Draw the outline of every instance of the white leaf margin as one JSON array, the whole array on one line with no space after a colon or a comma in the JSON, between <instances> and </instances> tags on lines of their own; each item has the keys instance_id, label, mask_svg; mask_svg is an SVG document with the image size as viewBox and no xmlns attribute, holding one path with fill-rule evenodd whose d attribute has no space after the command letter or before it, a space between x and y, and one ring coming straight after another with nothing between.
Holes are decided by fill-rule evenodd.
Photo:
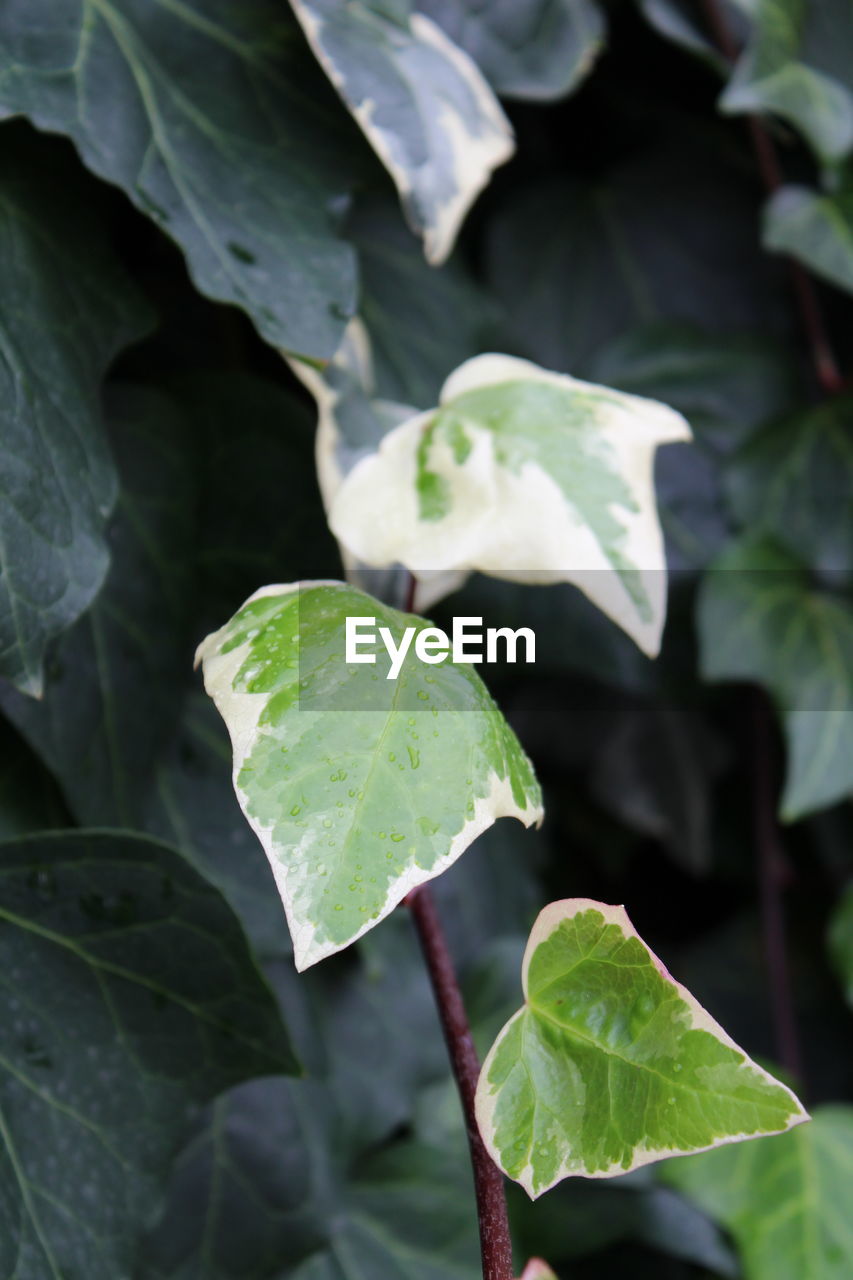
<instances>
[{"instance_id":1,"label":"white leaf margin","mask_svg":"<svg viewBox=\"0 0 853 1280\"><path fill-rule=\"evenodd\" d=\"M330 527L341 544L360 561L379 568L399 562L417 577L444 574L464 575L474 570L508 580L532 584L573 583L652 658L659 652L666 611L666 561L654 490L654 453L659 444L690 441L691 429L683 416L667 405L546 370L530 361L490 352L465 361L446 381L440 393L440 407L473 390L510 381L541 381L571 392L600 395L605 405L599 420L601 438L613 457L614 468L631 489L637 510L610 509L624 529L624 555L638 571L651 608L651 618L643 618L605 550L545 469L530 460L516 474L497 462L491 432L472 423L468 430L475 444L463 465L455 460L450 449L436 441L430 452L430 469L442 475L450 492L449 513L439 521L422 520L416 486L418 445L436 410L421 412L386 433L377 451L359 460L328 494L327 509Z\"/></svg>"},{"instance_id":2,"label":"white leaf margin","mask_svg":"<svg viewBox=\"0 0 853 1280\"><path fill-rule=\"evenodd\" d=\"M194 665L202 664L205 690L213 700L228 729L233 753L232 783L242 812L266 853L282 903L293 944L295 967L299 973L330 955L345 949L381 922L412 891L440 875L452 865L477 837L502 817L515 817L527 828L541 825L545 810L541 802L522 807L515 801L510 775L502 779L494 770L489 774L487 795L475 797L473 814L465 819L446 852L428 871L414 864L389 885L387 897L377 916L366 921L346 942L336 943L322 937L316 923L300 918L295 908L299 878L314 875L309 865L286 867L279 857L280 847L274 840L272 828L265 826L249 813L249 798L238 782L241 770L262 732L260 720L272 694L238 692L233 684L251 649L251 639L223 654L221 647L234 619L206 637L197 647ZM337 580L306 580L288 584L271 584L258 589L235 611L235 615L254 601L271 596L285 596L317 586L346 586ZM297 849L310 840L310 831Z\"/></svg>"},{"instance_id":3,"label":"white leaf margin","mask_svg":"<svg viewBox=\"0 0 853 1280\"><path fill-rule=\"evenodd\" d=\"M369 97L353 100L345 75L332 58L323 37L323 18L309 0L291 0L291 4L314 54L396 184L409 225L423 238L425 258L432 265L441 265L449 256L468 210L489 181L493 171L513 156L515 147L513 130L490 86L470 56L456 45L428 16L415 12L409 18L409 51L416 60L419 46L442 57L475 105L475 117L467 120L446 95L435 95L428 77L418 76L418 66L406 67L404 58L397 61L394 69L408 82L413 99L424 106L420 116L425 127L416 147L409 147L400 133L378 125L375 120L376 102ZM449 181L453 193L442 201L438 194ZM380 26L384 19L373 11L369 18ZM439 156L443 147L449 154L449 164ZM437 146L430 133L435 132L443 146Z\"/></svg>"},{"instance_id":4,"label":"white leaf margin","mask_svg":"<svg viewBox=\"0 0 853 1280\"><path fill-rule=\"evenodd\" d=\"M529 1163L516 1179L534 1201L568 1176L579 1176L594 1180L616 1177L659 1160L694 1154L739 1142L786 1132L811 1118L791 1089L750 1058L685 987L674 979L665 966L639 935L622 905L610 905L586 898L556 900L543 908L533 925L522 960L522 985L525 1003L508 1021L499 1033L482 1066L475 1097L475 1113L480 1134L493 1161L502 1169L499 1149L496 1145L494 1115L500 1093L499 1086L490 1086L488 1077L495 1058L511 1026L528 1011L528 976L532 958L538 947L549 939L564 921L591 910L603 915L605 924L616 924L626 939L633 938L639 941L657 969L687 1006L691 1017L691 1029L706 1031L742 1056L741 1066L750 1067L760 1077L787 1093L792 1102L791 1117L784 1127L776 1130L726 1135L705 1146L686 1149L637 1146L630 1170L618 1161L604 1169L592 1173L578 1169L569 1157L564 1160L554 1178L545 1186L534 1189L532 1167Z\"/></svg>"}]
</instances>

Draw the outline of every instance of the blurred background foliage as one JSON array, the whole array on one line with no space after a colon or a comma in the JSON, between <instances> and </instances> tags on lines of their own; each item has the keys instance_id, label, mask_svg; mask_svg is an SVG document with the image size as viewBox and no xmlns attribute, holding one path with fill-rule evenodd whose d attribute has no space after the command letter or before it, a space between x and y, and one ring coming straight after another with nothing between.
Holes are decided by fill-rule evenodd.
<instances>
[{"instance_id":1,"label":"blurred background foliage","mask_svg":"<svg viewBox=\"0 0 853 1280\"><path fill-rule=\"evenodd\" d=\"M191 669L194 645L262 583L341 575L314 478L312 405L275 348L327 356L356 301L374 344L378 395L427 407L450 369L490 348L671 403L690 419L696 443L661 450L656 473L671 572L669 618L661 660L652 663L571 587L526 588L477 577L436 611L536 627L537 667L490 670L489 681L544 781L547 821L539 834L500 822L436 886L482 1049L518 1004L520 949L540 905L573 894L626 904L641 935L749 1053L788 1070L809 1108L833 1102L814 1129L722 1152L732 1168L699 1157L601 1184L572 1180L533 1205L510 1189L518 1257L546 1256L560 1276L841 1280L853 1271L844 1189L853 1187L853 890L853 495L853 406L843 373L853 365L853 24L843 0L444 3L422 6L479 61L512 118L518 149L475 206L449 263L428 268L385 174L321 75L284 1L33 3L0 6L0 381L0 706L0 949L8 948L0 995L0 1273L9 1280L398 1280L477 1280L476 1225L461 1122L427 982L406 915L398 913L347 953L297 977L268 866L231 793L228 739ZM742 112L760 113L780 171L770 202ZM803 315L803 285L779 250L814 272ZM720 20L739 54L734 71L720 49Z\"/></svg>"}]
</instances>

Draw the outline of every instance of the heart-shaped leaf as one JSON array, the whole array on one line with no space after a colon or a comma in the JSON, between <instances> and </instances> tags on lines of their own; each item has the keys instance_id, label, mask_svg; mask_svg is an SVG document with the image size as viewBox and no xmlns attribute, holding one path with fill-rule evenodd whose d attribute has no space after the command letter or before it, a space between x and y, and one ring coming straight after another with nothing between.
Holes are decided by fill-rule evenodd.
<instances>
[{"instance_id":1,"label":"heart-shaped leaf","mask_svg":"<svg viewBox=\"0 0 853 1280\"><path fill-rule=\"evenodd\" d=\"M412 229L423 235L426 258L432 263L442 263L452 249L459 227L473 200L487 183L493 169L508 159L514 149L511 128L491 89L473 61L427 16L398 7L397 13L383 13L380 6L359 0L290 0L316 56L394 180Z\"/></svg>"},{"instance_id":2,"label":"heart-shaped leaf","mask_svg":"<svg viewBox=\"0 0 853 1280\"><path fill-rule=\"evenodd\" d=\"M665 614L666 577L662 538L654 502L653 459L657 444L691 438L685 418L664 405L543 370L530 362L494 354L469 359L446 380L438 408L415 416L385 434L377 450L361 459L341 481L329 508L329 522L338 539L360 560L376 567L400 562L415 574L471 570L530 583L574 583L648 653L657 653Z\"/></svg>"},{"instance_id":3,"label":"heart-shaped leaf","mask_svg":"<svg viewBox=\"0 0 853 1280\"><path fill-rule=\"evenodd\" d=\"M610 1177L663 1158L787 1129L809 1118L792 1092L748 1058L640 939L623 909L582 898L552 903L540 913L527 944L521 977L527 1003L502 1029L483 1066L477 1092L477 1120L486 1145L499 1166L535 1198L567 1176Z\"/></svg>"},{"instance_id":4,"label":"heart-shaped leaf","mask_svg":"<svg viewBox=\"0 0 853 1280\"><path fill-rule=\"evenodd\" d=\"M234 783L243 811L267 852L282 897L300 970L345 947L387 915L411 889L444 871L498 816L515 816L528 826L542 818L541 797L531 764L470 664L425 665L415 654L413 642L396 679L382 678L389 669L387 654L378 652L375 665L346 663L345 626L347 617L374 617L398 646L407 627L424 630L426 621L389 608L346 584L330 582L267 587L254 594L224 627L206 639L199 648L207 688L229 728L234 752Z\"/></svg>"}]
</instances>

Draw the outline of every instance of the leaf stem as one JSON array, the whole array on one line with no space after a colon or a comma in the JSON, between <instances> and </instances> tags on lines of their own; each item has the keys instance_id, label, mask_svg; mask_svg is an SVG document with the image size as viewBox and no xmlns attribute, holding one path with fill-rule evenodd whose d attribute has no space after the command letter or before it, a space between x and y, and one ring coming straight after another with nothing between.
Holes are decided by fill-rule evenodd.
<instances>
[{"instance_id":1,"label":"leaf stem","mask_svg":"<svg viewBox=\"0 0 853 1280\"><path fill-rule=\"evenodd\" d=\"M802 325L808 340L812 361L819 384L826 394L835 394L844 389L845 381L839 369L829 338L818 293L812 277L794 258L787 257L792 283L800 314ZM758 167L766 191L771 195L783 185L784 178L775 145L770 134L757 114L748 114L747 120ZM702 0L711 34L728 62L735 63L739 52L719 0Z\"/></svg>"},{"instance_id":2,"label":"leaf stem","mask_svg":"<svg viewBox=\"0 0 853 1280\"><path fill-rule=\"evenodd\" d=\"M405 901L410 910L427 965L450 1058L464 1113L473 1169L478 1214L483 1273L483 1280L513 1280L512 1251L503 1176L487 1152L476 1122L474 1103L480 1067L455 971L432 894L427 885L410 892Z\"/></svg>"},{"instance_id":3,"label":"leaf stem","mask_svg":"<svg viewBox=\"0 0 853 1280\"><path fill-rule=\"evenodd\" d=\"M772 714L764 690L756 689L754 697L754 828L758 860L758 881L765 957L768 973L777 1052L781 1063L789 1074L799 1081L803 1081L803 1068L792 993L786 942L786 929L783 895L787 878L785 861L776 815L777 795L772 766Z\"/></svg>"}]
</instances>

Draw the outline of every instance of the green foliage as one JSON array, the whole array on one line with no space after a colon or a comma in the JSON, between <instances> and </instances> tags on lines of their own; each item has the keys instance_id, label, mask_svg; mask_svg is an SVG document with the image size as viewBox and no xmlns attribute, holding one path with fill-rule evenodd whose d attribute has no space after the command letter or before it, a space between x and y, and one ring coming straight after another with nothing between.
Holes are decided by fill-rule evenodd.
<instances>
[{"instance_id":1,"label":"green foliage","mask_svg":"<svg viewBox=\"0 0 853 1280\"><path fill-rule=\"evenodd\" d=\"M820 156L827 160L838 160L853 150L853 84L850 71L853 40L846 0L823 0L817 5L805 0L757 0L753 10L754 25L745 51L724 94L722 104L727 111L777 112L801 130Z\"/></svg>"},{"instance_id":2,"label":"green foliage","mask_svg":"<svg viewBox=\"0 0 853 1280\"><path fill-rule=\"evenodd\" d=\"M398 675L392 678L388 652L371 665L348 664L344 648L346 617L372 618L400 644L405 630L414 620L425 631L425 622L402 614L339 582L263 588L199 648L206 686L228 726L234 746L235 785L242 808L267 851L283 901L299 970L346 946L390 912L413 888L445 870L494 819L511 814L528 825L542 819L541 796L530 763L470 665L424 666L410 647Z\"/></svg>"},{"instance_id":3,"label":"green foliage","mask_svg":"<svg viewBox=\"0 0 853 1280\"><path fill-rule=\"evenodd\" d=\"M853 606L845 600L813 588L801 563L767 539L733 543L714 565L703 583L698 616L703 672L708 679L764 682L782 713L788 748L788 771L780 809L787 821L837 801L853 791Z\"/></svg>"},{"instance_id":4,"label":"green foliage","mask_svg":"<svg viewBox=\"0 0 853 1280\"><path fill-rule=\"evenodd\" d=\"M731 1231L740 1248L745 1280L802 1280L803 1276L820 1280L842 1280L849 1272L850 1253L847 1193L853 1156L853 1108L829 1105L815 1112L810 1124L769 1141L721 1149L668 1165L664 1178L692 1198Z\"/></svg>"},{"instance_id":5,"label":"green foliage","mask_svg":"<svg viewBox=\"0 0 853 1280\"><path fill-rule=\"evenodd\" d=\"M27 163L25 134L6 131L2 143L0 250L4 282L0 332L3 347L0 476L0 539L3 573L0 582L0 672L28 694L41 696L46 646L86 609L102 584L109 563L103 525L116 499L117 483L98 404L99 385L110 360L122 346L139 336L150 319L137 289L101 235L97 209L90 206L67 156L49 151L38 169Z\"/></svg>"},{"instance_id":6,"label":"green foliage","mask_svg":"<svg viewBox=\"0 0 853 1280\"><path fill-rule=\"evenodd\" d=\"M394 5L386 15L380 6L358 0L341 7L335 0L291 0L314 53L396 183L410 226L423 237L425 254L430 264L444 261L452 249L461 222L474 198L488 181L493 168L509 158L514 148L510 126L479 69L421 12L405 13L406 6Z\"/></svg>"},{"instance_id":7,"label":"green foliage","mask_svg":"<svg viewBox=\"0 0 853 1280\"><path fill-rule=\"evenodd\" d=\"M255 967L237 921L221 896L165 845L133 835L75 832L34 837L0 845L0 944L5 975L0 1056L0 1173L6 1225L0 1241L2 1271L32 1280L77 1272L108 1279L130 1271L136 1237L157 1205L177 1136L187 1127L191 1109L239 1079L296 1067L272 995Z\"/></svg>"},{"instance_id":8,"label":"green foliage","mask_svg":"<svg viewBox=\"0 0 853 1280\"><path fill-rule=\"evenodd\" d=\"M536 1197L567 1176L608 1177L664 1157L716 1146L736 1139L778 1132L809 1118L789 1090L749 1060L685 989L677 984L640 939L623 910L582 899L553 903L542 911L530 935L522 967L525 1005L502 1029L482 1068L477 1100L478 1123L491 1152L502 1169Z\"/></svg>"},{"instance_id":9,"label":"green foliage","mask_svg":"<svg viewBox=\"0 0 853 1280\"><path fill-rule=\"evenodd\" d=\"M853 195L846 191L835 194L820 194L801 186L786 186L777 193L767 206L764 225L764 240L768 249L789 254L800 261L817 275L840 288L853 292Z\"/></svg>"},{"instance_id":10,"label":"green foliage","mask_svg":"<svg viewBox=\"0 0 853 1280\"><path fill-rule=\"evenodd\" d=\"M269 342L317 357L329 355L354 304L355 277L353 252L336 234L334 205L352 189L358 175L357 148L301 41L286 6L267 0L244 5L235 0L140 3L136 0L100 0L94 5L63 2L60 22L51 0L14 6L0 29L0 115L25 114L40 128L69 135L92 172L117 185L181 247L197 285L210 296L244 307Z\"/></svg>"},{"instance_id":11,"label":"green foliage","mask_svg":"<svg viewBox=\"0 0 853 1280\"><path fill-rule=\"evenodd\" d=\"M853 1274L847 1211L851 1185L853 618L851 467L853 36L848 0L637 0L360 0L10 0L0 7L0 1204L0 1275L9 1280L478 1280L477 1226L465 1134L427 975L401 896L430 878L482 1056L518 1009L521 956L542 904L572 895L625 904L638 929L605 967L600 949L563 978L579 999L572 1025L545 1022L530 970L515 1083L547 1043L524 1105L552 1089L575 1098L569 1064L582 1059L585 1126L568 1159L584 1174L775 1126L796 1112L778 1068L816 1117L792 1131L602 1178L570 1177L535 1201L508 1183L515 1275L527 1280L687 1280L691 1276L839 1280ZM230 734L193 669L193 651L265 583L339 583L319 588L335 630L343 598L393 628L481 615L484 626L535 629L536 664L415 667L395 683L366 665L350 683L324 685L322 625L299 650L269 621L285 667L263 659L278 692L242 693L266 717L235 795ZM594 388L598 408L645 404L607 427L621 449L654 410L691 428L625 470L587 434L583 450L522 395L513 418L491 384L442 401L444 383L489 351ZM642 600L614 622L603 583L583 594L577 541L560 544L558 586L529 583L553 513L529 475L536 466L618 562L620 521L642 507L648 532L619 581L640 570L655 617L640 637ZM483 436L501 458L459 502L443 559L434 540L443 519L418 519L403 553L399 502L437 512ZM703 1070L695 1036L762 1095L747 1124L724 1087L707 1115L681 1081ZM762 193L744 114L757 112L777 151L782 187ZM299 974L268 854L318 940L298 933L297 961L341 950ZM652 1082L635 1060L645 1043L662 1068L675 1010L683 1070ZM367 473L354 539L335 506L351 477ZM643 1041L630 998L642 980L663 1002ZM408 423L404 480L372 469ZM780 972L771 909L782 896L790 982ZM708 13L719 7L739 54L722 57ZM801 1079L789 1037L773 1024L787 1002L800 1040ZM501 1086L503 1127L533 1131ZM345 854L326 877L311 875L319 849ZM668 962L726 1033L652 959ZM812 276L792 287L786 255ZM655 1104L639 1118L634 1084ZM401 559L419 571L415 601Z\"/></svg>"}]
</instances>

